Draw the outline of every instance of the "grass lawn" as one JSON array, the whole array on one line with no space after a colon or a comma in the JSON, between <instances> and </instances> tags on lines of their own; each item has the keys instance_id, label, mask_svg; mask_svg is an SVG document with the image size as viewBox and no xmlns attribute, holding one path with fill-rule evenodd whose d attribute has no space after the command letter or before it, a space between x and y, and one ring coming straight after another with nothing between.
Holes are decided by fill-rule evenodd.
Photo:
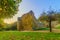
<instances>
[{"instance_id":1,"label":"grass lawn","mask_svg":"<svg viewBox=\"0 0 60 40\"><path fill-rule=\"evenodd\" d=\"M60 33L53 33L47 32L49 33L39 32L24 32L12 31L8 32L10 31L6 32L7 31L3 32L0 32L0 40L60 40Z\"/></svg>"}]
</instances>

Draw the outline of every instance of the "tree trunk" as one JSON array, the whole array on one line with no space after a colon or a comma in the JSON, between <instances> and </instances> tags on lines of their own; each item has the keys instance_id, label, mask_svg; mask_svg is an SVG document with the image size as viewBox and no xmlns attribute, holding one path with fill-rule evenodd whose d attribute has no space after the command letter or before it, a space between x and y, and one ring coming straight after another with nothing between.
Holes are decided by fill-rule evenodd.
<instances>
[{"instance_id":1,"label":"tree trunk","mask_svg":"<svg viewBox=\"0 0 60 40\"><path fill-rule=\"evenodd\" d=\"M52 32L52 28L51 24L52 20L51 19L51 15L49 18L49 24L50 32Z\"/></svg>"}]
</instances>

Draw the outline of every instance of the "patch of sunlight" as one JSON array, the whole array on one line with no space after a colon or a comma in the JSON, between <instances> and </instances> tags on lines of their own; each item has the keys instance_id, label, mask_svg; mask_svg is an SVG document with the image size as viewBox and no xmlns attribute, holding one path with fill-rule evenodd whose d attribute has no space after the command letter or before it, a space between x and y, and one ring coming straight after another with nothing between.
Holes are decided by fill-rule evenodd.
<instances>
[{"instance_id":1,"label":"patch of sunlight","mask_svg":"<svg viewBox=\"0 0 60 40\"><path fill-rule=\"evenodd\" d=\"M2 9L3 8L0 8L0 12Z\"/></svg>"},{"instance_id":2,"label":"patch of sunlight","mask_svg":"<svg viewBox=\"0 0 60 40\"><path fill-rule=\"evenodd\" d=\"M60 25L60 24L59 24L54 27L59 27Z\"/></svg>"},{"instance_id":3,"label":"patch of sunlight","mask_svg":"<svg viewBox=\"0 0 60 40\"><path fill-rule=\"evenodd\" d=\"M6 19L5 18L4 23L10 24L16 21L13 20L11 19Z\"/></svg>"}]
</instances>

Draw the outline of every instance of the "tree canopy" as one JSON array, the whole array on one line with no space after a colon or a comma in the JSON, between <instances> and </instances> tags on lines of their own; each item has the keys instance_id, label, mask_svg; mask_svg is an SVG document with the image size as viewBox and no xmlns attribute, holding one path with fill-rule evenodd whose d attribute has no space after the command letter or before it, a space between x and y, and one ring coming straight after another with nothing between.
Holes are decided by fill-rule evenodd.
<instances>
[{"instance_id":1,"label":"tree canopy","mask_svg":"<svg viewBox=\"0 0 60 40\"><path fill-rule=\"evenodd\" d=\"M52 11L51 10L52 14L50 15L49 13L43 12L42 13L42 14L39 18L38 20L40 21L44 21L48 22L49 20L49 16L51 16L51 20L54 21L58 20L59 17L58 17L60 14L60 12L58 15L58 12Z\"/></svg>"},{"instance_id":2,"label":"tree canopy","mask_svg":"<svg viewBox=\"0 0 60 40\"><path fill-rule=\"evenodd\" d=\"M17 14L19 3L23 0L0 0L0 18L9 18L16 14Z\"/></svg>"}]
</instances>

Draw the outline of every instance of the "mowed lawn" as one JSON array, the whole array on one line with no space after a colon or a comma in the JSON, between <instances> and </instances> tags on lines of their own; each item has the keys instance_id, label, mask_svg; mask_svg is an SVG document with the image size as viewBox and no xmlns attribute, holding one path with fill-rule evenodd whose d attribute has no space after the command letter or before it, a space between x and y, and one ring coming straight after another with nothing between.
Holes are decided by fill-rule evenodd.
<instances>
[{"instance_id":1,"label":"mowed lawn","mask_svg":"<svg viewBox=\"0 0 60 40\"><path fill-rule=\"evenodd\" d=\"M60 40L60 33L53 33L47 32L49 33L41 32L24 32L12 31L6 31L4 32L0 32L0 40Z\"/></svg>"}]
</instances>

